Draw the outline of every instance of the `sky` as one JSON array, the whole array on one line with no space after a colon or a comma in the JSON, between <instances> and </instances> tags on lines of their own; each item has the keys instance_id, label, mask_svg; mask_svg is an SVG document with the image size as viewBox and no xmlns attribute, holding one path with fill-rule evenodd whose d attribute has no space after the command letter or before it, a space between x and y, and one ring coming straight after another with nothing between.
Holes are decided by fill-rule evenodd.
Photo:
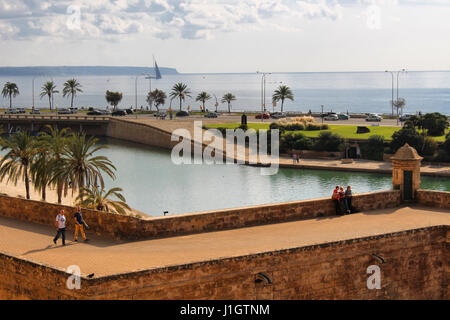
<instances>
[{"instance_id":1,"label":"sky","mask_svg":"<svg viewBox=\"0 0 450 320\"><path fill-rule=\"evenodd\" d=\"M262 71L273 72L379 71L405 69L412 70L450 70L450 0L127 0L50 0L46 1L28 0L0 0L0 66L104 65L119 66L152 66L153 54L160 66L176 68L179 72L192 73L248 72Z\"/></svg>"}]
</instances>

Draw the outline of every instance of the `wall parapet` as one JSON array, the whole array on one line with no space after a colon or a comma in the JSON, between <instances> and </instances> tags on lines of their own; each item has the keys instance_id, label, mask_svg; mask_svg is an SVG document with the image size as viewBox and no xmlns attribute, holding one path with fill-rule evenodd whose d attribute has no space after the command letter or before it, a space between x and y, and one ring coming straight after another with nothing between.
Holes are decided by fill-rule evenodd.
<instances>
[{"instance_id":1,"label":"wall parapet","mask_svg":"<svg viewBox=\"0 0 450 320\"><path fill-rule=\"evenodd\" d=\"M335 208L331 199L327 198L271 204L184 214L146 219L91 210L84 210L86 220L90 227L97 235L118 240L136 240L167 237L237 228L315 218L335 215ZM0 215L35 223L53 226L56 215L60 209L64 209L67 217L71 217L75 211L74 207L66 206L44 202L4 196L0 196ZM392 190L354 195L352 204L361 211L366 211L398 207L401 202L399 190ZM73 229L72 219L68 219L68 229Z\"/></svg>"},{"instance_id":2,"label":"wall parapet","mask_svg":"<svg viewBox=\"0 0 450 320\"><path fill-rule=\"evenodd\" d=\"M450 192L439 191L427 190L419 189L416 193L416 200L419 204L432 207L436 207L441 208L450 209Z\"/></svg>"}]
</instances>

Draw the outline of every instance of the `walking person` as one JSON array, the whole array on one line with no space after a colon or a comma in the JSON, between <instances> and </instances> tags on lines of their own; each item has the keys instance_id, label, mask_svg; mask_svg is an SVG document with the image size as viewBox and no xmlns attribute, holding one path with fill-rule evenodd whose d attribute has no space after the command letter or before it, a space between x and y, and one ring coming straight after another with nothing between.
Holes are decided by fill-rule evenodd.
<instances>
[{"instance_id":1,"label":"walking person","mask_svg":"<svg viewBox=\"0 0 450 320\"><path fill-rule=\"evenodd\" d=\"M77 212L75 212L74 216L75 226L74 241L78 241L78 233L80 230L83 239L86 243L88 240L86 237L84 230L84 227L89 228L83 219L81 208L79 205L77 208Z\"/></svg>"},{"instance_id":2,"label":"walking person","mask_svg":"<svg viewBox=\"0 0 450 320\"><path fill-rule=\"evenodd\" d=\"M340 199L339 191L340 187L338 186L337 185L333 192L332 197L333 202L334 202L336 213L337 215L341 215Z\"/></svg>"},{"instance_id":3,"label":"walking person","mask_svg":"<svg viewBox=\"0 0 450 320\"><path fill-rule=\"evenodd\" d=\"M53 241L56 246L57 243L57 241L61 235L62 238L62 243L64 247L65 245L65 240L66 222L66 218L64 215L64 210L60 210L57 216L56 217L56 223L57 233Z\"/></svg>"},{"instance_id":4,"label":"walking person","mask_svg":"<svg viewBox=\"0 0 450 320\"><path fill-rule=\"evenodd\" d=\"M293 163L294 165L297 161L297 154L295 153L292 154L293 159Z\"/></svg>"},{"instance_id":5,"label":"walking person","mask_svg":"<svg viewBox=\"0 0 450 320\"><path fill-rule=\"evenodd\" d=\"M352 191L350 186L347 186L347 188L345 192L345 197L347 208L349 215L352 211Z\"/></svg>"},{"instance_id":6,"label":"walking person","mask_svg":"<svg viewBox=\"0 0 450 320\"><path fill-rule=\"evenodd\" d=\"M347 206L347 204L345 196L344 188L342 187L340 187L339 194L339 201L341 209L343 214L348 214L349 210Z\"/></svg>"}]
</instances>

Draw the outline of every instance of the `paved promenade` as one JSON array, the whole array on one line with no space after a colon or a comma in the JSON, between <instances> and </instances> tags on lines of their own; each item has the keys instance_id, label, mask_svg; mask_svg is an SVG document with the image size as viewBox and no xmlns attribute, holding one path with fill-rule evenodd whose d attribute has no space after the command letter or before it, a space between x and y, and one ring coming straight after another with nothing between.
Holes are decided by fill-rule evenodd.
<instances>
[{"instance_id":1,"label":"paved promenade","mask_svg":"<svg viewBox=\"0 0 450 320\"><path fill-rule=\"evenodd\" d=\"M51 227L23 222L0 217L0 251L10 253L22 258L66 269L70 265L79 265L83 275L95 273L95 277L107 275L210 260L225 257L231 257L343 240L401 231L430 226L450 224L450 210L437 209L425 207L401 207L401 208L381 210L344 216L315 219L207 233L161 239L132 242L115 242L88 235L92 239L88 243L72 241L73 237L70 231L66 247L61 246L60 240L56 247L52 241L56 229Z\"/></svg>"}]
</instances>

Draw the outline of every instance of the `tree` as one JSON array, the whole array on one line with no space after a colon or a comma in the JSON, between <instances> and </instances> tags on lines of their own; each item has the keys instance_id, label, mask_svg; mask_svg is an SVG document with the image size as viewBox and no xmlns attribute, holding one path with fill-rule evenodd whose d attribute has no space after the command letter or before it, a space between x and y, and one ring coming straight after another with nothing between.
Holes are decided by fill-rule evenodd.
<instances>
[{"instance_id":1,"label":"tree","mask_svg":"<svg viewBox=\"0 0 450 320\"><path fill-rule=\"evenodd\" d=\"M82 188L81 191L76 200L79 202L81 206L101 211L110 212L114 212L125 215L127 210L131 210L129 206L126 203L125 197L121 194L122 190L121 188L113 188L107 191L103 188L99 188L95 186L91 189L87 188ZM109 199L112 195L119 199L118 201Z\"/></svg>"},{"instance_id":2,"label":"tree","mask_svg":"<svg viewBox=\"0 0 450 320\"><path fill-rule=\"evenodd\" d=\"M223 103L227 103L228 105L228 111L230 114L231 110L231 102L236 100L236 97L231 93L227 93L222 97L221 102Z\"/></svg>"},{"instance_id":3,"label":"tree","mask_svg":"<svg viewBox=\"0 0 450 320\"><path fill-rule=\"evenodd\" d=\"M120 102L121 101L123 96L122 93L118 92L114 92L107 90L106 93L105 98L108 103L112 105L114 110L115 110L117 106Z\"/></svg>"},{"instance_id":4,"label":"tree","mask_svg":"<svg viewBox=\"0 0 450 320\"><path fill-rule=\"evenodd\" d=\"M370 136L367 142L362 144L361 145L361 149L363 157L367 159L372 160L382 161L384 156L384 137L379 135L373 135L371 136Z\"/></svg>"},{"instance_id":5,"label":"tree","mask_svg":"<svg viewBox=\"0 0 450 320\"><path fill-rule=\"evenodd\" d=\"M81 88L82 87L80 83L75 79L73 79L75 78L67 80L64 84L63 93L63 97L65 97L69 95L71 96L71 108L73 107L73 103L74 97L75 97L77 92L83 92Z\"/></svg>"},{"instance_id":6,"label":"tree","mask_svg":"<svg viewBox=\"0 0 450 320\"><path fill-rule=\"evenodd\" d=\"M30 200L30 165L36 152L36 145L34 139L26 132L22 131L13 135L8 139L1 139L0 142L2 150L10 150L3 157L0 162L0 181L4 180L7 175L7 182L12 182L16 185L20 178L24 181L26 189L26 198Z\"/></svg>"},{"instance_id":7,"label":"tree","mask_svg":"<svg viewBox=\"0 0 450 320\"><path fill-rule=\"evenodd\" d=\"M66 128L59 130L47 124L46 128L49 132L44 132L39 138L39 144L46 148L50 153L50 165L52 168L52 174L51 178L50 183L56 187L58 202L60 205L62 202L62 197L64 185L64 180L62 176L57 174L62 171L62 167L63 161L62 161L65 145L66 147L67 142L70 137L68 128Z\"/></svg>"},{"instance_id":8,"label":"tree","mask_svg":"<svg viewBox=\"0 0 450 320\"><path fill-rule=\"evenodd\" d=\"M52 102L54 94L60 92L54 89L56 89L56 86L53 81L48 81L42 86L40 96L41 100L44 96L48 96L50 110L52 110Z\"/></svg>"},{"instance_id":9,"label":"tree","mask_svg":"<svg viewBox=\"0 0 450 320\"><path fill-rule=\"evenodd\" d=\"M448 127L448 120L446 115L441 114L437 112L433 112L435 113L428 113L423 116L422 117L422 125L423 129L427 130L427 133L431 136L443 136L445 133L445 131Z\"/></svg>"},{"instance_id":10,"label":"tree","mask_svg":"<svg viewBox=\"0 0 450 320\"><path fill-rule=\"evenodd\" d=\"M404 108L406 104L406 100L403 98L398 98L398 100L393 101L393 105L396 107L397 111L397 116L399 116L399 109L401 109L401 113L403 113L403 108Z\"/></svg>"},{"instance_id":11,"label":"tree","mask_svg":"<svg viewBox=\"0 0 450 320\"><path fill-rule=\"evenodd\" d=\"M415 127L406 126L393 134L392 139L390 145L390 149L395 153L396 151L407 143L414 148L419 152L420 152L422 146L423 138L414 128Z\"/></svg>"},{"instance_id":12,"label":"tree","mask_svg":"<svg viewBox=\"0 0 450 320\"><path fill-rule=\"evenodd\" d=\"M115 180L114 172L116 169L109 159L104 156L95 155L97 151L107 148L107 146L96 146L98 139L93 137L87 138L85 134L72 134L65 145L63 152L62 163L55 176L56 179L61 178L64 182L64 188L66 193L68 188L72 188L72 193L77 189L80 193L83 188L87 187L96 186L100 181L100 186L104 189L104 183L102 171Z\"/></svg>"},{"instance_id":13,"label":"tree","mask_svg":"<svg viewBox=\"0 0 450 320\"><path fill-rule=\"evenodd\" d=\"M211 99L211 97L208 93L203 91L204 92L199 93L196 98L196 101L201 101L203 106L202 110L205 112L205 103L206 101Z\"/></svg>"},{"instance_id":14,"label":"tree","mask_svg":"<svg viewBox=\"0 0 450 320\"><path fill-rule=\"evenodd\" d=\"M191 93L189 88L188 88L186 84L182 83L178 83L173 86L171 91L170 96L173 99L178 98L180 103L180 112L182 109L182 101L184 101L186 97L191 97Z\"/></svg>"},{"instance_id":15,"label":"tree","mask_svg":"<svg viewBox=\"0 0 450 320\"><path fill-rule=\"evenodd\" d=\"M159 111L159 106L165 104L165 100L167 97L165 92L161 90L157 89L153 90L154 91L149 92L146 99L150 106L151 108L152 103L154 103L157 110Z\"/></svg>"},{"instance_id":16,"label":"tree","mask_svg":"<svg viewBox=\"0 0 450 320\"><path fill-rule=\"evenodd\" d=\"M337 134L333 134L332 132L327 131L323 131L319 134L318 138L314 144L313 148L317 151L328 151L332 152L339 151L340 147L343 143L343 139Z\"/></svg>"},{"instance_id":17,"label":"tree","mask_svg":"<svg viewBox=\"0 0 450 320\"><path fill-rule=\"evenodd\" d=\"M46 190L51 181L54 170L51 152L47 145L38 141L36 144L36 152L33 160L30 167L30 172L35 189L41 192L41 197L44 202L46 199Z\"/></svg>"},{"instance_id":18,"label":"tree","mask_svg":"<svg viewBox=\"0 0 450 320\"><path fill-rule=\"evenodd\" d=\"M20 94L19 91L18 87L15 83L7 82L6 82L4 86L2 91L2 95L4 98L9 97L10 103L10 110L12 107L12 97L15 97Z\"/></svg>"},{"instance_id":19,"label":"tree","mask_svg":"<svg viewBox=\"0 0 450 320\"><path fill-rule=\"evenodd\" d=\"M284 85L282 85L278 87L278 88L274 93L272 97L273 102L275 103L281 100L281 112L283 112L283 107L285 98L286 99L288 99L292 101L295 99L291 90L288 86Z\"/></svg>"}]
</instances>

